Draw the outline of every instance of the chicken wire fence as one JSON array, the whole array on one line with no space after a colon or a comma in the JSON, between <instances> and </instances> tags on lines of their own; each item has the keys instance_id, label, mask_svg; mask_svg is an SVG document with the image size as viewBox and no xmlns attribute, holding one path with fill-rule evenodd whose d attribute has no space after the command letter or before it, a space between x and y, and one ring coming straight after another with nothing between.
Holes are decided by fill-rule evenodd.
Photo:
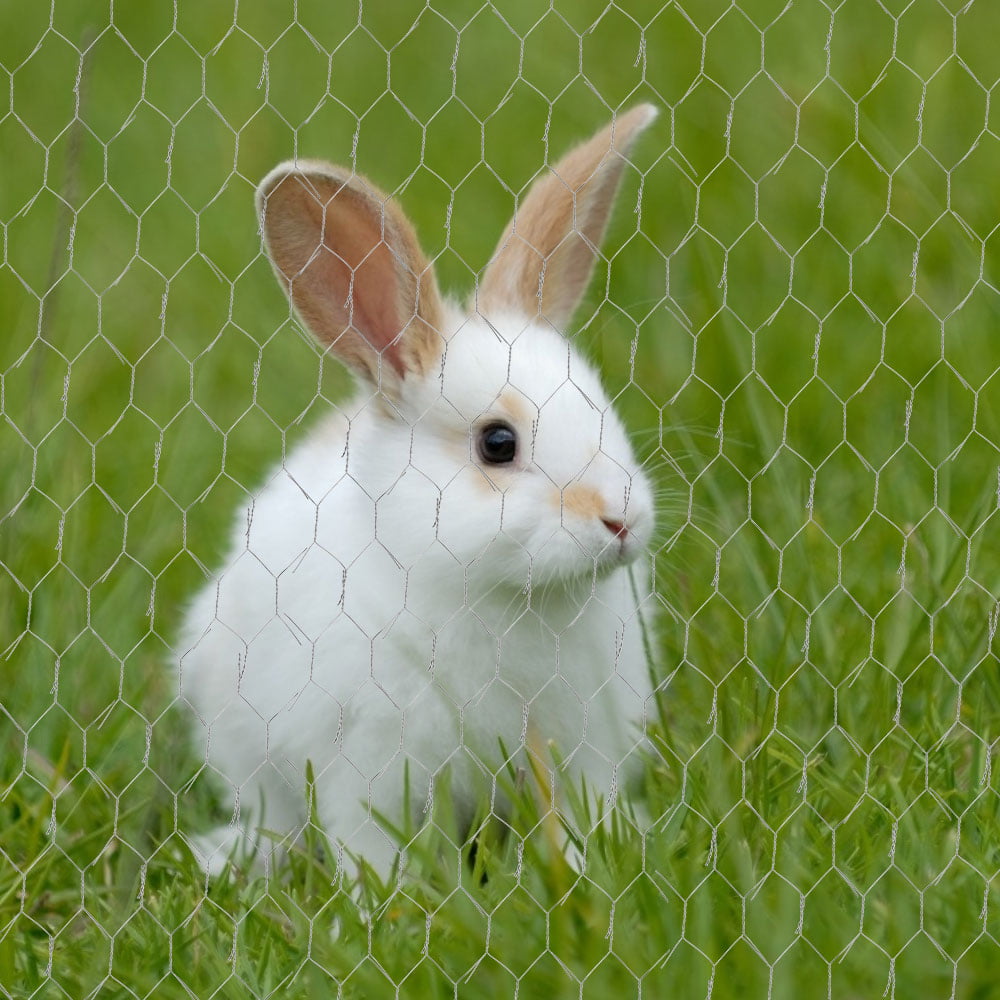
<instances>
[{"instance_id":1,"label":"chicken wire fence","mask_svg":"<svg viewBox=\"0 0 1000 1000\"><path fill-rule=\"evenodd\" d=\"M1000 475L997 58L998 9L984 0L500 3L52 3L2 7L0 343L0 740L0 992L5 996L609 996L990 996L998 988L1000 809L993 763L1000 724L997 658ZM562 752L527 705L519 746L501 747L471 815L441 785L427 824L394 833L409 850L405 872L370 872L357 885L323 807L330 759L295 762L306 834L273 868L247 862L208 878L190 845L234 810L207 772L175 665L203 632L183 625L194 597L224 566L234 513L290 468L308 514L323 510L307 479L351 452L295 452L329 413L345 413L351 389L343 367L301 335L263 248L252 193L277 162L319 157L371 179L406 213L443 290L481 290L502 228L567 150L645 101L660 112L621 157L622 192L568 340L603 373L609 405L577 361L551 385L535 357L497 390L519 389L540 442L559 392L588 393L627 427L658 514L621 606L600 589L617 571L591 572L587 604L607 611L592 641L573 646L570 624L548 621L561 583L543 579L526 611L565 701L599 716L606 687L625 678L640 708L617 729L639 771L615 818L597 821L602 802L544 778ZM288 615L268 545L296 519L286 511L236 530L255 573L235 576L233 601L262 586L260 631ZM297 620L296 652L272 667L307 680L280 695L329 707L343 736L344 703L308 679L323 640L352 651L342 632ZM553 462L577 462L556 488L556 534L600 492L569 492L613 445L573 458L587 420L570 407L572 433L552 445ZM416 577L394 613L424 620L429 687L438 640L468 595L435 620ZM463 563L465 580L516 527L516 482L492 483L513 511ZM450 506L410 424L413 453L447 548ZM421 494L411 524L377 527L358 552L402 546L426 512ZM573 689L573 662L605 656L607 677L584 693ZM625 620L650 680L630 678L617 666ZM307 523L296 566L331 556L322 528ZM253 703L261 728L231 736L267 749L274 704ZM256 633L212 654L246 670ZM334 616L350 612L352 575L346 558ZM600 511L615 546L633 514ZM379 635L361 614L355 629L373 650ZM414 723L421 700L392 689ZM579 527L573 541L595 567L599 560ZM495 684L517 694L496 653ZM511 623L485 622L500 648ZM207 619L226 622L219 590ZM484 822L504 795L503 822ZM628 473L628 447L610 456ZM372 831L348 845L364 855Z\"/></svg>"}]
</instances>

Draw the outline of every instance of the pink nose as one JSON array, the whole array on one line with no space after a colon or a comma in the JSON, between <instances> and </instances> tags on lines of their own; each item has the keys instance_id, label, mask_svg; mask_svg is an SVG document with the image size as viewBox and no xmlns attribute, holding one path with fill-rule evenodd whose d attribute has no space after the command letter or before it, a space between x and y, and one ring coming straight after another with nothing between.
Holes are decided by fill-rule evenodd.
<instances>
[{"instance_id":1,"label":"pink nose","mask_svg":"<svg viewBox=\"0 0 1000 1000\"><path fill-rule=\"evenodd\" d=\"M623 543L628 536L628 530L624 523L617 520L602 518L602 522L607 529L617 538Z\"/></svg>"}]
</instances>

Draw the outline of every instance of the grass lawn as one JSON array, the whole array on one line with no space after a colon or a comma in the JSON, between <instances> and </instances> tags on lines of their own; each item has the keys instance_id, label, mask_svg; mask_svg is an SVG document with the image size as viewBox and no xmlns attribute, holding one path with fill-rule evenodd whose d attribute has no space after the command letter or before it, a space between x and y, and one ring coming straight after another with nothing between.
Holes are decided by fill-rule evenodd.
<instances>
[{"instance_id":1,"label":"grass lawn","mask_svg":"<svg viewBox=\"0 0 1000 1000\"><path fill-rule=\"evenodd\" d=\"M988 0L742 0L551 0L348 2L123 2L0 0L0 506L0 997L817 997L1000 997L1000 670L997 635L1000 601L1000 6ZM196 771L166 665L185 601L218 563L233 511L349 383L297 330L260 249L251 192L270 167L294 154L351 161L404 204L446 289L469 290L522 190L546 160L640 99L664 110L638 147L595 283L572 333L599 363L659 487L668 494L654 560L662 610L653 637L661 683L644 797L658 825L643 841L627 821L592 837L582 875L563 867L526 795L509 837L482 836L485 883L455 860L446 801L420 838L405 890L388 896L369 884L365 919L321 852L305 851L269 881L255 875L207 885L177 832L207 827L216 804Z\"/></svg>"}]
</instances>

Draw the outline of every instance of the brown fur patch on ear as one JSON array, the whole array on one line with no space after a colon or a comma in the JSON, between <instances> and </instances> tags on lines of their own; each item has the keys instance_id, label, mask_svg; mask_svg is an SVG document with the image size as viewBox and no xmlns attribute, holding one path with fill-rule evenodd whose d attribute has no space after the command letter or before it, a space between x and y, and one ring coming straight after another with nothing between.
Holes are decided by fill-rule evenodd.
<instances>
[{"instance_id":1,"label":"brown fur patch on ear","mask_svg":"<svg viewBox=\"0 0 1000 1000\"><path fill-rule=\"evenodd\" d=\"M542 316L560 328L568 323L588 285L627 160L626 155L642 130L655 118L657 111L653 106L644 103L619 116L589 140L568 153L546 175L535 182L504 233L481 282L475 308L487 315L504 310L517 310L530 317Z\"/></svg>"},{"instance_id":2,"label":"brown fur patch on ear","mask_svg":"<svg viewBox=\"0 0 1000 1000\"><path fill-rule=\"evenodd\" d=\"M265 240L274 268L301 319L318 340L352 369L374 384L399 383L409 372L424 375L439 362L443 347L444 312L432 269L419 248L414 231L403 213L378 189L344 169L325 164L310 163L301 170L288 166L275 169L257 192Z\"/></svg>"},{"instance_id":3,"label":"brown fur patch on ear","mask_svg":"<svg viewBox=\"0 0 1000 1000\"><path fill-rule=\"evenodd\" d=\"M586 519L598 519L604 516L607 506L605 501L597 489L579 484L573 484L561 490L555 490L556 505L564 513L569 513Z\"/></svg>"}]
</instances>

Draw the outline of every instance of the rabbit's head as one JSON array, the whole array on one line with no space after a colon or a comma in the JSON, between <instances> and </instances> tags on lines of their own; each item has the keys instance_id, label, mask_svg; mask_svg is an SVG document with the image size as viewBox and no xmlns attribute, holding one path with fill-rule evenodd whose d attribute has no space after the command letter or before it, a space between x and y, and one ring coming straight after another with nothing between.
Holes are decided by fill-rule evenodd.
<instances>
[{"instance_id":1,"label":"rabbit's head","mask_svg":"<svg viewBox=\"0 0 1000 1000\"><path fill-rule=\"evenodd\" d=\"M570 152L532 186L501 239L465 311L444 300L412 228L397 206L365 179L344 168L316 161L283 164L270 173L258 189L258 204L267 251L297 313L322 346L351 368L367 390L364 433L348 432L355 477L379 505L378 538L403 565L433 547L490 586L593 578L635 557L648 546L654 522L653 495L597 374L562 334L588 284L632 143L655 116L655 108L643 104L620 116L591 139Z\"/></svg>"}]
</instances>

